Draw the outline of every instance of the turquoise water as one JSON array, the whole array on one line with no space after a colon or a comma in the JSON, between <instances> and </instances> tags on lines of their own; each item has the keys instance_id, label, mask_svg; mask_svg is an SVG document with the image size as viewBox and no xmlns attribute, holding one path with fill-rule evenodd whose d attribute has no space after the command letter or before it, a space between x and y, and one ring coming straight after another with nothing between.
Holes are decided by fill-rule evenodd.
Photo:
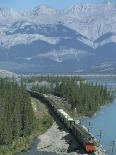
<instances>
[{"instance_id":1,"label":"turquoise water","mask_svg":"<svg viewBox=\"0 0 116 155\"><path fill-rule=\"evenodd\" d=\"M102 109L95 115L91 118L89 118L84 120L84 125L88 127L93 134L95 135L98 140L100 140L100 131L101 133L101 142L105 148L108 153L110 153L111 152L112 142L114 139L116 142L116 97L115 99L112 103L112 104L109 105ZM115 148L115 154L113 155L116 155L116 150ZM90 121L90 125L88 125L89 123Z\"/></svg>"},{"instance_id":2,"label":"turquoise water","mask_svg":"<svg viewBox=\"0 0 116 155\"><path fill-rule=\"evenodd\" d=\"M109 104L104 107L92 117L91 118L87 118L83 120L83 124L88 127L90 131L94 134L97 139L100 140L106 150L108 154L109 155L116 155L116 96L115 99ZM115 89L116 87L116 81L112 81L108 79L104 81L99 79L100 80L95 80L95 79L92 81L97 81L106 85ZM113 149L113 154L112 151L112 144L114 140L115 142ZM100 135L101 133L101 137Z\"/></svg>"}]
</instances>

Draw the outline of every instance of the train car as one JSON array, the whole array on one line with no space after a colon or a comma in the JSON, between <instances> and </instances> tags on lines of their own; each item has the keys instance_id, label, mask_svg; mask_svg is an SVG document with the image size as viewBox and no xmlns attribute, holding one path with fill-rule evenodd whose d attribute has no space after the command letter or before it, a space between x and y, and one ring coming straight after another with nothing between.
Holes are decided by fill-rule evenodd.
<instances>
[{"instance_id":1,"label":"train car","mask_svg":"<svg viewBox=\"0 0 116 155\"><path fill-rule=\"evenodd\" d=\"M87 130L81 126L79 125L79 121L77 122L74 121L73 118L70 117L67 113L62 110L64 109L58 109L58 111L60 114L60 116L61 120L69 131L73 133L72 134L76 137L77 137L77 139L80 143L82 147L87 151L85 152L91 153L96 151L96 144L94 140L94 136L93 138L92 135L87 132Z\"/></svg>"},{"instance_id":2,"label":"train car","mask_svg":"<svg viewBox=\"0 0 116 155\"><path fill-rule=\"evenodd\" d=\"M58 115L60 118L60 119L62 122L63 123L66 125L67 123L67 118L70 117L63 109L57 109L58 113Z\"/></svg>"},{"instance_id":3,"label":"train car","mask_svg":"<svg viewBox=\"0 0 116 155\"><path fill-rule=\"evenodd\" d=\"M96 151L96 143L93 136L89 133L81 126L76 124L76 125L73 126L73 131L75 135L75 137L77 137L79 141L79 142L83 147L86 151L86 152L91 153Z\"/></svg>"},{"instance_id":4,"label":"train car","mask_svg":"<svg viewBox=\"0 0 116 155\"><path fill-rule=\"evenodd\" d=\"M71 118L68 118L67 125L68 130L71 131L72 131L72 127L75 123L76 122L72 119L74 118L69 117Z\"/></svg>"}]
</instances>

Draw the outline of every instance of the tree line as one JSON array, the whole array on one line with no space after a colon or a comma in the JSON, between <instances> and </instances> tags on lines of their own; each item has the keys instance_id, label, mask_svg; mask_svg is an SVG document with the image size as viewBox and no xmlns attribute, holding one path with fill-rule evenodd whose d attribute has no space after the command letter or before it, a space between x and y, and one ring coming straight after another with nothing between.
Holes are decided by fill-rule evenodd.
<instances>
[{"instance_id":1,"label":"tree line","mask_svg":"<svg viewBox=\"0 0 116 155\"><path fill-rule=\"evenodd\" d=\"M51 80L48 86L42 86L38 84L37 85L32 87L32 90L38 91L42 93L50 93L57 96L62 97L63 97L65 101L67 101L68 105L69 103L71 108L70 110L74 110L76 108L78 113L84 115L91 115L97 111L100 107L104 105L108 102L112 100L112 95L111 91L107 89L107 87L96 83L95 85L93 82L89 82L82 80L81 81L79 77L78 80L74 77L60 77L62 78L57 78L56 82L55 80L53 81Z\"/></svg>"}]
</instances>

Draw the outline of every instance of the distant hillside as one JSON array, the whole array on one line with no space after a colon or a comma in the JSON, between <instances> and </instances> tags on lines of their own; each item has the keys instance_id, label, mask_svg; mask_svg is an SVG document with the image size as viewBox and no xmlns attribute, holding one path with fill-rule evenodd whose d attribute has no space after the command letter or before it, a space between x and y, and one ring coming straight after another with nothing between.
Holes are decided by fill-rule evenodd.
<instances>
[{"instance_id":1,"label":"distant hillside","mask_svg":"<svg viewBox=\"0 0 116 155\"><path fill-rule=\"evenodd\" d=\"M71 8L63 10L57 10L48 6L44 5L38 6L32 9L26 11L20 12L13 11L12 9L0 8L0 67L15 72L103 72L116 72L116 62L115 64L116 56L116 3L107 2L109 3L105 3L95 4L94 3L88 4L81 4L73 6ZM110 68L106 65L110 63ZM102 69L100 64L107 64L102 66Z\"/></svg>"}]
</instances>

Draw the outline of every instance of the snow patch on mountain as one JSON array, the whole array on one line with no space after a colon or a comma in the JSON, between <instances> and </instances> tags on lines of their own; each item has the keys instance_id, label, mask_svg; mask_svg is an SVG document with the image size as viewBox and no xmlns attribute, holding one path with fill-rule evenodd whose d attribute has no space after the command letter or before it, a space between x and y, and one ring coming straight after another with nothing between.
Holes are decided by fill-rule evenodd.
<instances>
[{"instance_id":1,"label":"snow patch on mountain","mask_svg":"<svg viewBox=\"0 0 116 155\"><path fill-rule=\"evenodd\" d=\"M101 47L99 46L103 46L109 43L116 43L116 34L114 33L110 34L109 36L98 38L98 42L97 40L93 43L93 47L96 48Z\"/></svg>"},{"instance_id":2,"label":"snow patch on mountain","mask_svg":"<svg viewBox=\"0 0 116 155\"><path fill-rule=\"evenodd\" d=\"M42 70L45 66L49 69L49 65L53 67L52 69L57 70L57 65L62 66L59 70L63 70L63 67L68 70L67 68L76 70L80 69L84 71L93 66L98 70L107 70L112 69L116 70L114 62L111 66L103 66L102 62L115 60L116 30L116 3L104 3L96 4L90 3L92 4L82 4L76 5L64 10L57 10L46 5L38 6L32 9L26 11L20 12L13 11L12 9L0 8L0 57L1 61L3 61L2 65L4 66L4 60L9 62L5 62L7 67L10 60L18 63L16 64L19 65L19 69L23 67L22 63L32 66L36 68L37 64L41 67L41 61L44 66L43 68L38 68ZM96 64L100 64L101 62L102 66L96 67ZM15 65L10 61L10 65L12 63L12 67Z\"/></svg>"},{"instance_id":3,"label":"snow patch on mountain","mask_svg":"<svg viewBox=\"0 0 116 155\"><path fill-rule=\"evenodd\" d=\"M17 12L11 9L7 8L0 7L0 17L9 18L16 18L21 17L20 13Z\"/></svg>"},{"instance_id":4,"label":"snow patch on mountain","mask_svg":"<svg viewBox=\"0 0 116 155\"><path fill-rule=\"evenodd\" d=\"M57 13L58 11L52 8L51 8L47 5L38 5L40 6L36 6L33 10L32 8L31 15L34 16L39 16L43 14L52 15Z\"/></svg>"},{"instance_id":5,"label":"snow patch on mountain","mask_svg":"<svg viewBox=\"0 0 116 155\"><path fill-rule=\"evenodd\" d=\"M59 39L54 37L49 37L37 34L32 35L34 34L15 34L13 35L3 35L0 39L0 44L2 47L9 48L17 45L24 44L29 44L33 42L34 41L41 40L47 42L47 43L55 45L56 44L59 42Z\"/></svg>"},{"instance_id":6,"label":"snow patch on mountain","mask_svg":"<svg viewBox=\"0 0 116 155\"><path fill-rule=\"evenodd\" d=\"M88 40L83 40L85 44L86 43L92 47L98 47L98 44L94 46L92 42L94 41L103 35L108 32L111 32L116 33L116 4L114 3L103 3L97 4L91 3L93 4L79 4L71 7L71 8L63 10L57 10L46 5L41 5L27 11L21 12L20 13L12 10L13 9L0 8L0 33L3 31L3 27L8 27L9 33L12 33L19 29L27 32L28 32L28 26L34 30L42 24L46 25L47 24L55 25L59 23L64 24L65 26L70 28L81 34L86 37L90 39ZM113 42L116 39L112 38ZM27 31L25 29L25 27L27 27ZM14 25L15 26L11 26L9 25ZM3 26L2 28L1 26L2 24Z\"/></svg>"},{"instance_id":7,"label":"snow patch on mountain","mask_svg":"<svg viewBox=\"0 0 116 155\"><path fill-rule=\"evenodd\" d=\"M93 67L93 70L99 72L115 72L116 70L116 63L114 62L104 62L102 63L101 63Z\"/></svg>"},{"instance_id":8,"label":"snow patch on mountain","mask_svg":"<svg viewBox=\"0 0 116 155\"><path fill-rule=\"evenodd\" d=\"M73 59L77 59L75 60L80 61L80 59L86 56L86 55L91 54L85 51L80 50L76 50L72 48L68 49L68 50L63 48L58 51L54 50L50 52L44 53L46 54L41 53L35 56L31 57L25 58L26 60L30 61L36 58L42 59L44 58L48 58L52 60L60 63L64 61L64 60Z\"/></svg>"}]
</instances>

